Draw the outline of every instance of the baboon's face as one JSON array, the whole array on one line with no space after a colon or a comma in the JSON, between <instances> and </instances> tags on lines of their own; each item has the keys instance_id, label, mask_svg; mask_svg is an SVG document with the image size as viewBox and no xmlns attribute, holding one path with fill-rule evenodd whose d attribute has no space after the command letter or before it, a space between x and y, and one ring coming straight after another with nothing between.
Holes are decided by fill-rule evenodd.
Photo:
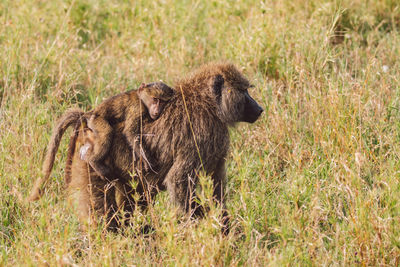
<instances>
[{"instance_id":1,"label":"baboon's face","mask_svg":"<svg viewBox=\"0 0 400 267\"><path fill-rule=\"evenodd\" d=\"M220 109L221 119L227 123L232 124L236 122L245 122L252 123L257 120L263 111L259 104L251 97L248 91L251 86L247 79L243 77L240 72L232 77L227 76L225 79L220 75L214 76L213 90L218 102L220 105Z\"/></svg>"},{"instance_id":2,"label":"baboon's face","mask_svg":"<svg viewBox=\"0 0 400 267\"><path fill-rule=\"evenodd\" d=\"M173 89L161 82L154 82L156 83L145 84L143 83L138 90L138 94L139 98L147 108L150 116L155 121L161 114L164 108L168 101L172 98L173 94Z\"/></svg>"}]
</instances>

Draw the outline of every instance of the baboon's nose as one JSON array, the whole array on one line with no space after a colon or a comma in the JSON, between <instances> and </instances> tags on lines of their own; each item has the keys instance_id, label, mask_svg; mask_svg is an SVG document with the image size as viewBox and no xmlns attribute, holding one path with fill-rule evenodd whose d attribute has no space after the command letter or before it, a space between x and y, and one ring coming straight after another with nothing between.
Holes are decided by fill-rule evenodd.
<instances>
[{"instance_id":1,"label":"baboon's nose","mask_svg":"<svg viewBox=\"0 0 400 267\"><path fill-rule=\"evenodd\" d=\"M259 105L255 113L257 114L257 117L259 117L262 113L264 111L263 108L262 109Z\"/></svg>"}]
</instances>

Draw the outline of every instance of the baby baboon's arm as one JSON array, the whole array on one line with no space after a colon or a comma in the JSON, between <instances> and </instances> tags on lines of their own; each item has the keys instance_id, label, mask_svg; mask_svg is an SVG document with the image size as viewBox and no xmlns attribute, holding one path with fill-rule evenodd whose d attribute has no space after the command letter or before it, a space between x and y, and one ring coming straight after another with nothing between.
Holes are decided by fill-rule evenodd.
<instances>
[{"instance_id":1,"label":"baby baboon's arm","mask_svg":"<svg viewBox=\"0 0 400 267\"><path fill-rule=\"evenodd\" d=\"M129 144L133 151L133 160L135 164L136 160L140 157L140 151L139 140L141 132L142 117L141 115L144 111L143 109L145 108L139 99L138 100L138 104L136 105L132 105L127 115L124 126L123 133L126 137Z\"/></svg>"}]
</instances>

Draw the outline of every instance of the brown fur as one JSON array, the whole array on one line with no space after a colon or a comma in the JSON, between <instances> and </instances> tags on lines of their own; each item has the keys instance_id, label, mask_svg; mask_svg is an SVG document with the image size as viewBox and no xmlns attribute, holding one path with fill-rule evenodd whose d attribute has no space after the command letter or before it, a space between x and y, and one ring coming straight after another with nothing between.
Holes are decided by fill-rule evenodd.
<instances>
[{"instance_id":1,"label":"brown fur","mask_svg":"<svg viewBox=\"0 0 400 267\"><path fill-rule=\"evenodd\" d=\"M116 181L108 181L101 178L91 167L87 161L81 159L79 153L80 145L81 147L86 139L86 132L88 129L83 127L79 127L74 135L77 141L75 147L68 147L75 150L72 152L68 151L68 154L72 155L72 168L65 168L70 170L69 178L71 177L67 185L67 193L69 202L75 209L84 227L88 224L95 227L99 221L98 218L106 218L106 224L108 228L115 229L118 223L113 217L118 210L115 195ZM78 177L81 179L76 179Z\"/></svg>"},{"instance_id":2,"label":"brown fur","mask_svg":"<svg viewBox=\"0 0 400 267\"><path fill-rule=\"evenodd\" d=\"M138 158L139 154L137 143L137 138L140 134L141 124L146 121L152 119L157 119L163 110L165 103L173 96L173 90L164 83L158 82L156 83L142 84L138 90L132 90L112 97L103 102L91 112L84 115L88 118L87 125L91 132L87 132L87 140L92 144L87 144L84 149L92 149L91 153L81 153L81 157L88 161L93 168L104 178L110 178L111 171L109 167L104 164L105 155L109 152L114 131L115 125L122 122L124 125L123 132L130 146L134 150L133 156Z\"/></svg>"},{"instance_id":3,"label":"brown fur","mask_svg":"<svg viewBox=\"0 0 400 267\"><path fill-rule=\"evenodd\" d=\"M139 90L132 90L109 98L92 111L85 113L79 109L70 109L59 119L58 123L53 132L43 166L43 176L37 179L28 199L30 202L40 198L41 192L50 175L61 139L66 129L75 123L75 128L70 140L65 171L65 178L66 184L70 184L72 174L71 165L76 151L76 147L81 148L81 145L89 143L90 147L90 151L89 155L95 158L89 157L89 161L92 165L102 177L107 176L110 172L107 167L102 163L104 155L108 153L111 143L113 132L113 127L116 126L118 131L122 131L124 138L133 149L135 153L139 153L135 141L136 135L140 134L140 128L142 121L148 119L147 107L151 108L151 99L158 98L167 101L171 98L173 92L171 88L160 82L140 86ZM78 134L82 135L78 140Z\"/></svg>"},{"instance_id":4,"label":"brown fur","mask_svg":"<svg viewBox=\"0 0 400 267\"><path fill-rule=\"evenodd\" d=\"M225 168L225 161L229 147L229 139L228 126L232 126L237 122L243 121L252 123L260 116L262 109L248 94L247 89L251 87L248 81L233 64L209 64L204 66L187 78L180 81L175 85L176 94L167 105L159 119L143 125L143 145L148 156L156 163L157 172L145 172L143 176L135 176L134 179L139 179L137 191L141 196L141 203L145 205L160 190L167 190L172 201L183 211L200 215L204 211L193 202L199 172L203 171L211 176L214 184L214 199L224 207ZM122 131L123 127L117 127L112 142L109 160L118 183L132 191L128 183L132 179L129 173L132 169L132 160L126 146L126 141L123 137ZM75 158L72 162L72 180L78 182L87 181L89 177L84 170L82 160ZM109 203L105 195L100 190L95 201L114 205L115 199ZM90 198L90 194L85 191L71 189L79 194L81 199ZM89 206L87 202L81 201L78 205L78 209ZM125 202L134 203L129 194L125 194ZM96 183L101 180L94 177L91 172L90 181ZM226 215L223 224L227 226Z\"/></svg>"},{"instance_id":5,"label":"brown fur","mask_svg":"<svg viewBox=\"0 0 400 267\"><path fill-rule=\"evenodd\" d=\"M243 121L252 123L257 120L262 111L261 107L249 96L247 90L250 86L249 82L237 68L230 64L210 64L204 66L187 78L180 81L175 86L178 93L175 99L158 120L144 126L143 132L156 134L152 136L146 136L145 141L152 158L161 166L157 176L151 173L147 176L149 180L158 179L161 186L166 188L172 201L177 204L180 209L187 212L202 213L192 200L198 180L198 174L201 170L210 175L214 184L214 199L224 207L225 167L225 161L229 147L229 141L228 126L232 126L237 122Z\"/></svg>"}]
</instances>

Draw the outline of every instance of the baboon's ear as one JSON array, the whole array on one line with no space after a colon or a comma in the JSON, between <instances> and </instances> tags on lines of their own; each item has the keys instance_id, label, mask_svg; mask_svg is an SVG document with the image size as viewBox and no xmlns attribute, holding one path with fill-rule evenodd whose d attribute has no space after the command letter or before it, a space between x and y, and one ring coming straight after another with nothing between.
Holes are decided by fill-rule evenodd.
<instances>
[{"instance_id":1,"label":"baboon's ear","mask_svg":"<svg viewBox=\"0 0 400 267\"><path fill-rule=\"evenodd\" d=\"M220 76L219 74L213 77L211 88L212 86L212 91L217 98L218 100L221 97L223 84L224 84L224 79L221 74Z\"/></svg>"},{"instance_id":2,"label":"baboon's ear","mask_svg":"<svg viewBox=\"0 0 400 267\"><path fill-rule=\"evenodd\" d=\"M139 86L138 91L140 91L147 86L146 85L145 83L141 83L140 88Z\"/></svg>"}]
</instances>

